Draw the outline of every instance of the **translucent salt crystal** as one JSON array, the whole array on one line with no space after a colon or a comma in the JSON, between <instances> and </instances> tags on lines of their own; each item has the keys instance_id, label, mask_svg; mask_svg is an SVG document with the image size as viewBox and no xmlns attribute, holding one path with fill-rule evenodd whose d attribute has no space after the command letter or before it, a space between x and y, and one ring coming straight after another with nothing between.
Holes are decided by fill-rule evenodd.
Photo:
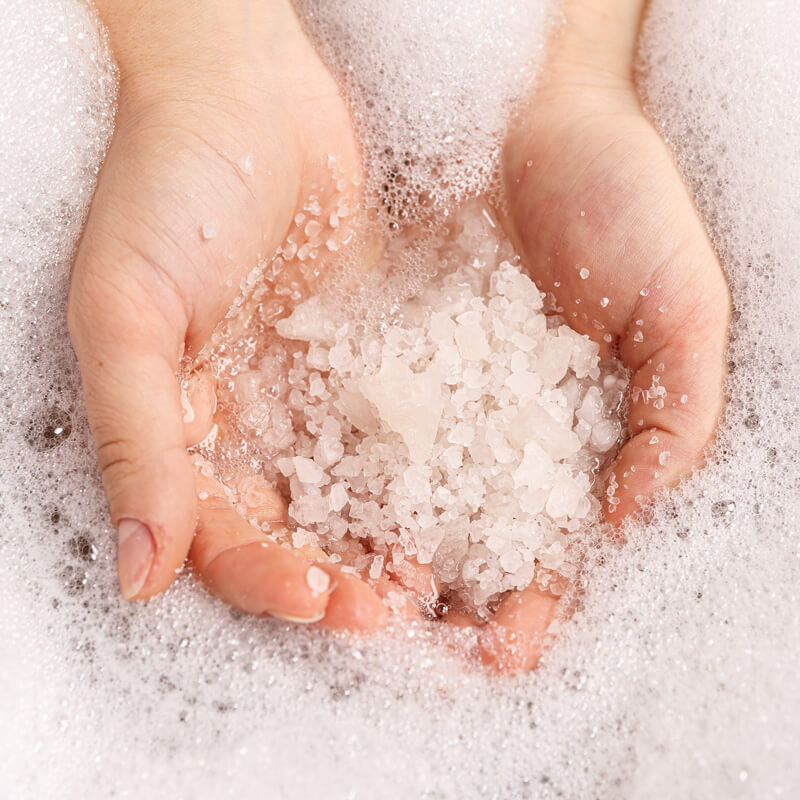
<instances>
[{"instance_id":1,"label":"translucent salt crystal","mask_svg":"<svg viewBox=\"0 0 800 800\"><path fill-rule=\"evenodd\" d=\"M398 357L384 356L379 374L360 380L359 385L362 394L377 408L379 416L386 426L400 435L408 448L411 460L416 463L425 462L430 456L444 406L441 377L433 364L425 373L414 373Z\"/></svg>"},{"instance_id":2,"label":"translucent salt crystal","mask_svg":"<svg viewBox=\"0 0 800 800\"><path fill-rule=\"evenodd\" d=\"M292 545L296 548L302 548L308 546L312 546L318 544L318 537L314 532L302 527L298 527L295 531L292 532Z\"/></svg>"},{"instance_id":3,"label":"translucent salt crystal","mask_svg":"<svg viewBox=\"0 0 800 800\"><path fill-rule=\"evenodd\" d=\"M526 371L530 365L530 361L525 352L516 351L512 353L510 361L510 367L512 372L519 372Z\"/></svg>"},{"instance_id":4,"label":"translucent salt crystal","mask_svg":"<svg viewBox=\"0 0 800 800\"><path fill-rule=\"evenodd\" d=\"M326 386L320 375L313 375L309 382L309 395L313 397L322 397L326 392Z\"/></svg>"},{"instance_id":5,"label":"translucent salt crystal","mask_svg":"<svg viewBox=\"0 0 800 800\"><path fill-rule=\"evenodd\" d=\"M289 512L292 517L303 525L311 526L317 524L322 523L327 521L329 514L329 503L327 499L319 494L313 494L309 493L300 496L290 504Z\"/></svg>"},{"instance_id":6,"label":"translucent salt crystal","mask_svg":"<svg viewBox=\"0 0 800 800\"><path fill-rule=\"evenodd\" d=\"M426 496L430 495L430 468L419 465L411 465L403 472L403 481L409 493L410 497L420 500L424 500Z\"/></svg>"},{"instance_id":7,"label":"translucent salt crystal","mask_svg":"<svg viewBox=\"0 0 800 800\"><path fill-rule=\"evenodd\" d=\"M331 512L339 513L349 501L348 493L346 487L341 483L335 483L331 488L328 497Z\"/></svg>"},{"instance_id":8,"label":"translucent salt crystal","mask_svg":"<svg viewBox=\"0 0 800 800\"><path fill-rule=\"evenodd\" d=\"M276 323L275 328L279 335L285 338L333 345L336 341L336 333L339 327L331 309L324 306L319 296L313 296L296 307L290 315Z\"/></svg>"},{"instance_id":9,"label":"translucent salt crystal","mask_svg":"<svg viewBox=\"0 0 800 800\"><path fill-rule=\"evenodd\" d=\"M583 493L580 484L570 476L568 471L559 470L545 506L547 513L555 519L572 515L575 511Z\"/></svg>"},{"instance_id":10,"label":"translucent salt crystal","mask_svg":"<svg viewBox=\"0 0 800 800\"><path fill-rule=\"evenodd\" d=\"M322 371L326 371L329 367L328 350L324 347L313 345L309 349L306 358L308 365L313 368Z\"/></svg>"},{"instance_id":11,"label":"translucent salt crystal","mask_svg":"<svg viewBox=\"0 0 800 800\"><path fill-rule=\"evenodd\" d=\"M332 368L343 372L348 370L351 366L353 362L353 355L349 341L343 340L335 344L330 350L328 354L328 359L329 363Z\"/></svg>"},{"instance_id":12,"label":"translucent salt crystal","mask_svg":"<svg viewBox=\"0 0 800 800\"><path fill-rule=\"evenodd\" d=\"M306 225L304 229L306 235L313 239L316 238L323 229L322 224L315 220L310 220Z\"/></svg>"},{"instance_id":13,"label":"translucent salt crystal","mask_svg":"<svg viewBox=\"0 0 800 800\"><path fill-rule=\"evenodd\" d=\"M475 437L475 430L473 426L463 422L460 422L455 425L447 432L446 437L447 441L452 444L467 446L471 444Z\"/></svg>"},{"instance_id":14,"label":"translucent salt crystal","mask_svg":"<svg viewBox=\"0 0 800 800\"><path fill-rule=\"evenodd\" d=\"M448 314L444 312L433 312L430 317L429 326L430 337L436 342L451 340L455 334L456 324Z\"/></svg>"},{"instance_id":15,"label":"translucent salt crystal","mask_svg":"<svg viewBox=\"0 0 800 800\"><path fill-rule=\"evenodd\" d=\"M608 297L602 297L600 301L600 307L605 308L609 305L610 301Z\"/></svg>"},{"instance_id":16,"label":"translucent salt crystal","mask_svg":"<svg viewBox=\"0 0 800 800\"><path fill-rule=\"evenodd\" d=\"M577 453L580 448L580 441L570 426L559 422L553 415L536 402L528 402L520 407L513 424L509 428L507 436L511 442L519 447L523 447L531 441L537 442L547 453L552 459L561 460Z\"/></svg>"},{"instance_id":17,"label":"translucent salt crystal","mask_svg":"<svg viewBox=\"0 0 800 800\"><path fill-rule=\"evenodd\" d=\"M600 421L603 415L603 402L601 393L599 388L595 387L591 387L586 393L580 407L576 413L579 418L586 421L590 426Z\"/></svg>"},{"instance_id":18,"label":"translucent salt crystal","mask_svg":"<svg viewBox=\"0 0 800 800\"><path fill-rule=\"evenodd\" d=\"M618 440L620 435L620 424L618 420L609 419L597 422L592 428L591 434L589 442L594 449L603 453L611 449Z\"/></svg>"},{"instance_id":19,"label":"translucent salt crystal","mask_svg":"<svg viewBox=\"0 0 800 800\"><path fill-rule=\"evenodd\" d=\"M529 352L534 349L537 340L525 333L519 332L514 332L511 336L511 343L525 353ZM511 356L521 354L522 353L516 352Z\"/></svg>"},{"instance_id":20,"label":"translucent salt crystal","mask_svg":"<svg viewBox=\"0 0 800 800\"><path fill-rule=\"evenodd\" d=\"M557 570L563 565L565 553L564 547L558 540L549 545L545 550L541 551L538 556L541 565L547 569Z\"/></svg>"},{"instance_id":21,"label":"translucent salt crystal","mask_svg":"<svg viewBox=\"0 0 800 800\"><path fill-rule=\"evenodd\" d=\"M466 360L483 360L488 358L490 351L489 344L485 332L478 323L473 324L459 324L456 329L454 336L457 345L462 358Z\"/></svg>"},{"instance_id":22,"label":"translucent salt crystal","mask_svg":"<svg viewBox=\"0 0 800 800\"><path fill-rule=\"evenodd\" d=\"M543 351L537 360L536 367L539 374L544 382L551 385L557 384L565 375L572 355L573 344L569 339L562 337L549 337L544 344Z\"/></svg>"},{"instance_id":23,"label":"translucent salt crystal","mask_svg":"<svg viewBox=\"0 0 800 800\"><path fill-rule=\"evenodd\" d=\"M367 434L372 434L377 432L379 425L372 406L367 398L359 391L341 390L332 404L354 428ZM352 381L353 388L357 389L359 383Z\"/></svg>"},{"instance_id":24,"label":"translucent salt crystal","mask_svg":"<svg viewBox=\"0 0 800 800\"><path fill-rule=\"evenodd\" d=\"M451 470L456 470L461 468L463 464L463 450L461 446L453 446L445 449L442 455L442 460L446 467Z\"/></svg>"},{"instance_id":25,"label":"translucent salt crystal","mask_svg":"<svg viewBox=\"0 0 800 800\"><path fill-rule=\"evenodd\" d=\"M335 439L325 436L321 436L316 442L313 453L314 462L324 469L328 469L340 460L344 452L344 445L339 439Z\"/></svg>"},{"instance_id":26,"label":"translucent salt crystal","mask_svg":"<svg viewBox=\"0 0 800 800\"><path fill-rule=\"evenodd\" d=\"M515 572L523 563L523 559L518 550L512 548L505 551L500 557L499 562L502 569L509 573Z\"/></svg>"},{"instance_id":27,"label":"translucent salt crystal","mask_svg":"<svg viewBox=\"0 0 800 800\"><path fill-rule=\"evenodd\" d=\"M515 372L508 376L505 383L517 397L523 400L529 399L538 394L542 387L542 381L538 374L527 371Z\"/></svg>"},{"instance_id":28,"label":"translucent salt crystal","mask_svg":"<svg viewBox=\"0 0 800 800\"><path fill-rule=\"evenodd\" d=\"M584 268L580 268L579 275L582 280L587 280L590 275L590 270L584 267Z\"/></svg>"},{"instance_id":29,"label":"translucent salt crystal","mask_svg":"<svg viewBox=\"0 0 800 800\"><path fill-rule=\"evenodd\" d=\"M202 224L201 230L202 236L204 240L209 240L215 238L217 235L218 231L216 223L212 222L207 222Z\"/></svg>"},{"instance_id":30,"label":"translucent salt crystal","mask_svg":"<svg viewBox=\"0 0 800 800\"><path fill-rule=\"evenodd\" d=\"M642 331L640 330L634 334L633 339L635 342L640 343L644 340L644 336Z\"/></svg>"},{"instance_id":31,"label":"translucent salt crystal","mask_svg":"<svg viewBox=\"0 0 800 800\"><path fill-rule=\"evenodd\" d=\"M665 450L660 453L658 458L658 462L661 466L665 466L669 461L671 456L671 452L669 450Z\"/></svg>"},{"instance_id":32,"label":"translucent salt crystal","mask_svg":"<svg viewBox=\"0 0 800 800\"><path fill-rule=\"evenodd\" d=\"M539 489L545 478L553 468L553 461L549 454L536 442L528 442L524 448L522 461L515 471L513 478L515 488L526 487L530 489Z\"/></svg>"},{"instance_id":33,"label":"translucent salt crystal","mask_svg":"<svg viewBox=\"0 0 800 800\"><path fill-rule=\"evenodd\" d=\"M310 458L299 456L294 456L293 461L295 473L301 482L317 486L322 485L325 478L324 471Z\"/></svg>"},{"instance_id":34,"label":"translucent salt crystal","mask_svg":"<svg viewBox=\"0 0 800 800\"><path fill-rule=\"evenodd\" d=\"M384 558L382 555L376 555L372 560L369 570L369 576L374 580L379 578L383 572Z\"/></svg>"}]
</instances>

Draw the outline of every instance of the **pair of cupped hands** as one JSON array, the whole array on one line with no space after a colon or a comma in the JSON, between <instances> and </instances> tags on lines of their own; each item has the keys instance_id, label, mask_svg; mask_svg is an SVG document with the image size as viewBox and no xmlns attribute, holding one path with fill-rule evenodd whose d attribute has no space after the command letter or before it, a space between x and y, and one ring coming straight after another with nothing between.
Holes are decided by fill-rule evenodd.
<instances>
[{"instance_id":1,"label":"pair of cupped hands","mask_svg":"<svg viewBox=\"0 0 800 800\"><path fill-rule=\"evenodd\" d=\"M307 198L332 182L329 154L336 154L339 171L357 184L361 163L351 120L336 83L315 53L288 0L206 0L165 4L152 0L101 0L98 4L121 74L116 127L74 264L69 303L69 328L83 377L86 405L113 522L118 531L118 570L122 596L142 601L167 589L188 558L214 592L240 610L342 630L372 631L387 623L386 588L330 563L310 549L295 550L269 540L249 522L279 524L286 514L279 499L255 479L248 522L231 506L229 494L186 453L212 400L200 390L187 423L176 374L185 355L198 354L222 320L259 257L275 252ZM531 108L518 118L505 143L503 166L507 203L502 222L540 289L552 293L570 325L599 342L603 354L615 350L632 373L629 418L631 434L610 471L614 491L603 507L608 521L619 522L661 487L674 484L700 461L722 407L729 294L717 258L669 150L640 108L631 67L645 0L568 0L565 25L554 35ZM535 585L507 597L478 635L482 659L499 670L514 671L535 666L558 599ZM425 579L424 569L397 578L412 593ZM217 235L202 235L205 221L214 221Z\"/></svg>"}]
</instances>

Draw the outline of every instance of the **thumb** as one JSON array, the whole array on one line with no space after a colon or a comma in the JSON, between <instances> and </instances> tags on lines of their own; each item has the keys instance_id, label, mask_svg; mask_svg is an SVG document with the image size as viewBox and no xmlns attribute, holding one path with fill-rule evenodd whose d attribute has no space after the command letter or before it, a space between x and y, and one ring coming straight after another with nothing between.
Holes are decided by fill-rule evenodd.
<instances>
[{"instance_id":1,"label":"thumb","mask_svg":"<svg viewBox=\"0 0 800 800\"><path fill-rule=\"evenodd\" d=\"M186 329L187 314L174 289L162 280L159 272L133 251L119 253L96 247L88 227L74 267L69 304L69 331L81 370L87 411L112 520L118 532L118 570L121 595L128 600L146 599L167 589L184 562L195 528L195 500L193 475L186 447L178 381L176 375Z\"/></svg>"}]
</instances>

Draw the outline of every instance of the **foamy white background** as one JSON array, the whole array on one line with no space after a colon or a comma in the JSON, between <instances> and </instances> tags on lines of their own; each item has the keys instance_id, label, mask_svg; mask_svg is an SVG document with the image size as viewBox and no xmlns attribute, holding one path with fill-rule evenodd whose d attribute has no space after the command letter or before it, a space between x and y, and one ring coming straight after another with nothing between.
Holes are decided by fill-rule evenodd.
<instances>
[{"instance_id":1,"label":"foamy white background","mask_svg":"<svg viewBox=\"0 0 800 800\"><path fill-rule=\"evenodd\" d=\"M796 523L800 507L800 323L800 224L800 15L795 1L749 2L653 0L642 43L643 84L649 109L673 145L715 238L731 282L736 310L731 351L730 405L720 433L720 461L664 500L650 524L634 529L623 553L606 552L593 570L582 608L538 672L509 683L465 672L430 643L383 641L356 649L269 622L238 617L184 577L167 596L145 606L125 607L116 595L113 540L94 466L63 316L69 263L107 127L112 81L102 73L99 43L79 0L5 0L0 11L0 403L0 794L4 797L325 797L759 798L800 796L800 547ZM72 434L62 446L39 452L25 438L31 419L53 405L72 415Z\"/></svg>"}]
</instances>

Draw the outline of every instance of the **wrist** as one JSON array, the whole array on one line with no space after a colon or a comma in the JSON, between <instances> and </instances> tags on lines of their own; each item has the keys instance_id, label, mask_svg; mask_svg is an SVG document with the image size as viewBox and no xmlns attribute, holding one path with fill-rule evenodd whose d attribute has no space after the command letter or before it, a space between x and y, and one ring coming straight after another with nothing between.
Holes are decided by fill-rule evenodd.
<instances>
[{"instance_id":1,"label":"wrist","mask_svg":"<svg viewBox=\"0 0 800 800\"><path fill-rule=\"evenodd\" d=\"M294 14L285 0L152 0L95 0L99 15L108 31L111 48L119 68L122 90L141 83L143 77L156 83L169 82L173 76L224 77L248 64L258 64L265 60L270 42L287 20L287 13Z\"/></svg>"},{"instance_id":2,"label":"wrist","mask_svg":"<svg viewBox=\"0 0 800 800\"><path fill-rule=\"evenodd\" d=\"M628 82L632 79L632 67L637 39L647 0L566 0L563 7L565 23L553 46L557 56L556 62L563 71L572 75L590 73L596 78L606 77L613 81L620 80Z\"/></svg>"}]
</instances>

